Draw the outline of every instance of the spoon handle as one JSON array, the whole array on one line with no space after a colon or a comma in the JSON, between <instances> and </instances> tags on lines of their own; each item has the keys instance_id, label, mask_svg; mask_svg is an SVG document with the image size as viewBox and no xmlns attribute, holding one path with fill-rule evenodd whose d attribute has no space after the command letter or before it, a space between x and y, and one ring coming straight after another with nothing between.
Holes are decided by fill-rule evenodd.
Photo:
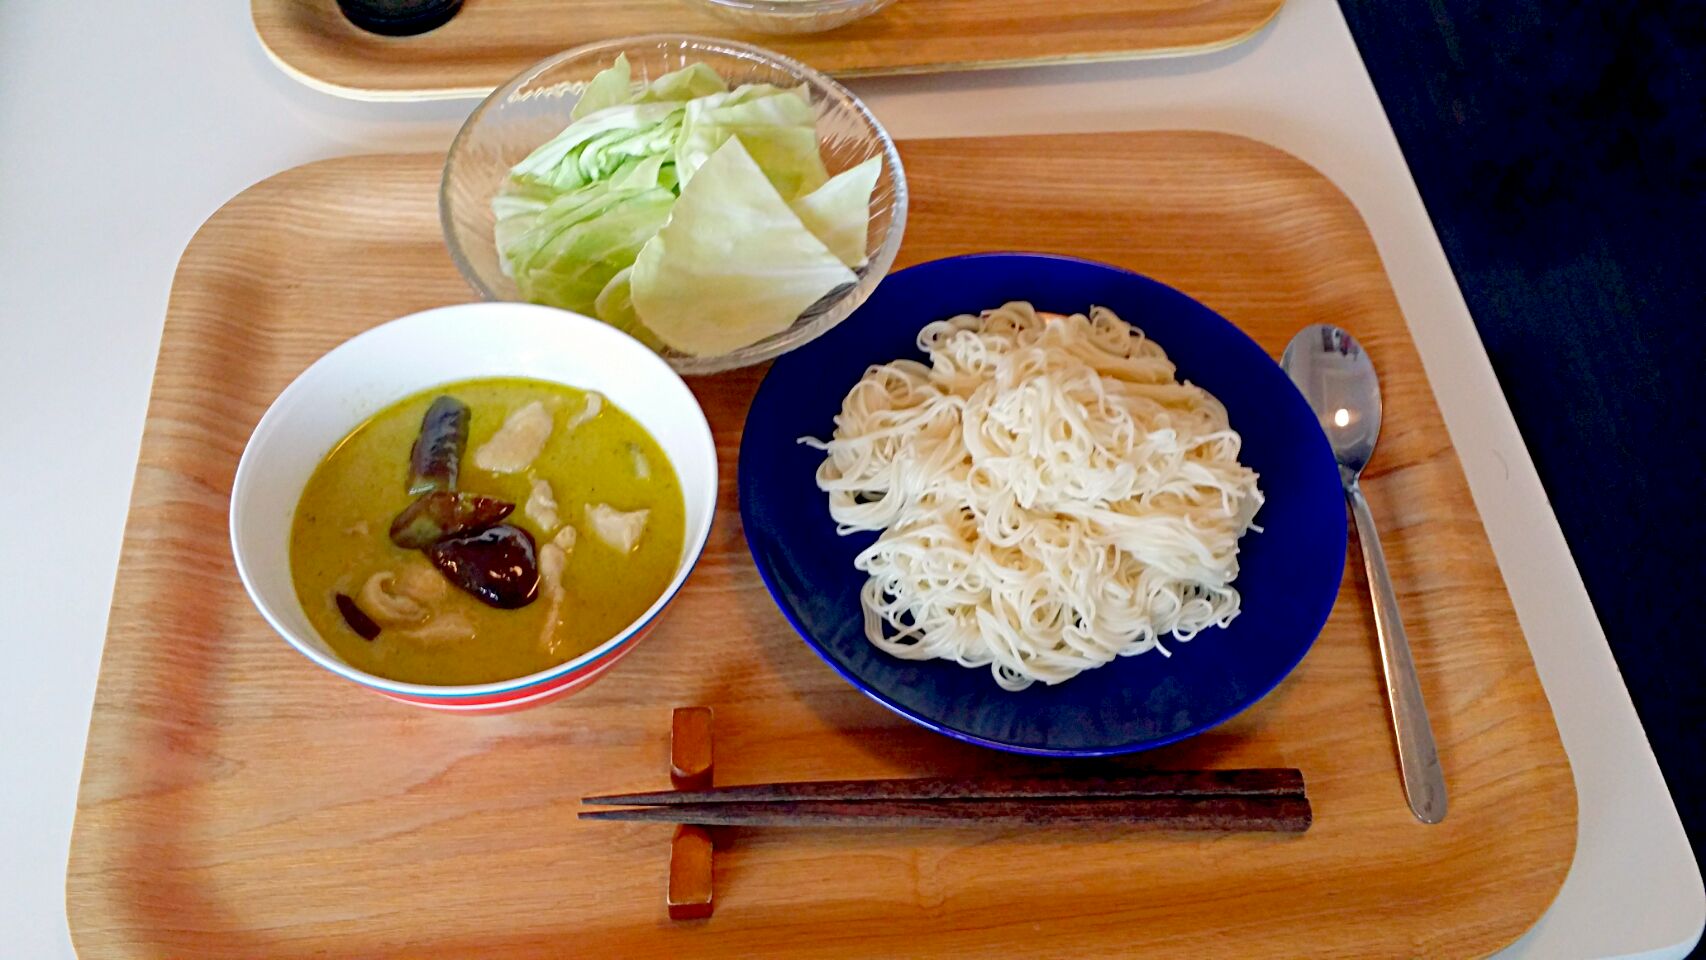
<instances>
[{"instance_id":1,"label":"spoon handle","mask_svg":"<svg viewBox=\"0 0 1706 960\"><path fill-rule=\"evenodd\" d=\"M1443 773L1412 655L1372 513L1359 485L1353 480L1345 489L1356 527L1367 579L1373 596L1376 627L1405 791L1412 813L1424 823L1439 823L1447 814L1447 798Z\"/></svg>"}]
</instances>

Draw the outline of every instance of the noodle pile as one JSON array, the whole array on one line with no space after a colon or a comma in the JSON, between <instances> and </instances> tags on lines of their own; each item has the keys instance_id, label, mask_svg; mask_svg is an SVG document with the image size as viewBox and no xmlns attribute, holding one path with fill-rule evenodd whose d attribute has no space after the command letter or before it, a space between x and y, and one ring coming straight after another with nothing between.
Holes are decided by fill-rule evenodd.
<instances>
[{"instance_id":1,"label":"noodle pile","mask_svg":"<svg viewBox=\"0 0 1706 960\"><path fill-rule=\"evenodd\" d=\"M989 665L999 686L1019 691L1037 680L1052 685L1119 657L1160 649L1164 634L1185 642L1206 626L1228 624L1239 611L1237 544L1263 501L1255 473L1237 462L1241 442L1221 404L1203 389L1176 381L1174 367L1160 348L1104 307L1069 317L1038 313L1029 303L1013 302L992 310L928 324L917 338L930 363L902 360L872 367L847 395L830 441L801 440L827 453L816 474L840 533L883 531L854 561L869 578L862 591L866 636L879 649L908 660L949 659L967 667Z\"/></svg>"}]
</instances>

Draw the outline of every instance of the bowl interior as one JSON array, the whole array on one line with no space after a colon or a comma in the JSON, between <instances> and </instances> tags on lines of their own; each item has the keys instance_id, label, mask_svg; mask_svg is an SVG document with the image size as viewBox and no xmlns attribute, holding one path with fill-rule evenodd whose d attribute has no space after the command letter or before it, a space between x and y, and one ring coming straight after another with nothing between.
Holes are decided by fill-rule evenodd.
<instances>
[{"instance_id":1,"label":"bowl interior","mask_svg":"<svg viewBox=\"0 0 1706 960\"><path fill-rule=\"evenodd\" d=\"M528 377L599 391L635 418L655 438L677 472L684 499L686 527L683 552L672 585L636 623L650 619L679 588L703 548L711 524L717 488L716 457L709 427L692 393L674 372L642 344L603 323L559 310L527 304L491 303L438 308L391 321L344 343L314 363L281 394L256 427L240 462L233 487L231 515L232 546L241 578L263 615L288 641L325 667L373 686L407 693L496 691L521 686L526 678L452 688L399 682L371 676L343 663L313 628L296 595L288 563L291 524L301 491L326 452L362 421L397 400L439 384L481 377L506 376ZM556 673L596 650L545 673Z\"/></svg>"},{"instance_id":2,"label":"bowl interior","mask_svg":"<svg viewBox=\"0 0 1706 960\"><path fill-rule=\"evenodd\" d=\"M473 288L487 300L519 300L514 282L502 272L495 244L491 201L512 167L570 123L570 113L590 79L625 53L638 84L699 61L709 65L731 84L757 83L805 87L817 111L817 132L825 164L832 175L877 155L884 164L873 194L867 241L868 265L860 270L858 283L808 309L790 328L739 350L716 356L692 356L665 350L663 355L679 372L706 373L761 362L812 339L843 319L867 297L892 264L904 230L907 202L904 173L892 140L861 102L841 85L802 64L761 48L729 40L673 35L655 35L598 42L559 54L532 66L487 97L470 116L452 144L441 183L440 212L446 241L456 265Z\"/></svg>"},{"instance_id":3,"label":"bowl interior","mask_svg":"<svg viewBox=\"0 0 1706 960\"><path fill-rule=\"evenodd\" d=\"M755 561L781 608L808 643L850 682L888 707L932 729L980 744L1024 752L1082 756L1127 752L1172 742L1220 723L1261 698L1297 665L1326 621L1338 594L1346 548L1345 511L1333 456L1310 408L1275 362L1239 329L1184 294L1128 271L1085 261L1038 255L998 254L961 257L921 264L893 274L850 322L775 364L755 397L745 428L738 472L743 523ZM1207 388L1224 403L1244 442L1239 459L1259 472L1266 502L1255 520L1265 528L1240 540L1241 613L1226 629L1208 628L1189 643L1168 640L1171 658L1155 652L1119 659L1060 684L1007 692L996 686L987 669L967 669L945 661L907 662L878 651L864 637L859 592L865 579L852 560L877 534L838 535L814 476L823 454L795 442L801 436L829 437L844 395L869 365L906 357L924 360L916 345L917 330L928 322L1009 302L1028 299L1041 309L1071 313L1102 304L1147 333L1177 364L1178 376Z\"/></svg>"}]
</instances>

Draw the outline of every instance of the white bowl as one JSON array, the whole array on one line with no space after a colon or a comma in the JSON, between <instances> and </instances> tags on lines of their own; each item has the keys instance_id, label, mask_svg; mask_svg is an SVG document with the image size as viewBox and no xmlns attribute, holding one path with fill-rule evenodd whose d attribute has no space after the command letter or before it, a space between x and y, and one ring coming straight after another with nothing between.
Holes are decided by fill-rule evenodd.
<instances>
[{"instance_id":1,"label":"white bowl","mask_svg":"<svg viewBox=\"0 0 1706 960\"><path fill-rule=\"evenodd\" d=\"M708 540L718 488L717 461L712 433L696 398L668 364L640 342L596 320L553 308L521 303L487 302L432 309L391 321L345 342L315 362L280 394L252 433L235 475L230 514L232 547L240 579L263 616L294 647L320 666L395 699L452 712L488 713L537 705L586 686L635 645L681 588ZM310 624L291 579L288 550L295 507L311 475L331 447L367 418L404 397L450 382L500 376L528 377L600 392L636 419L655 439L675 469L683 492L686 524L683 553L669 587L643 615L597 648L546 671L503 682L456 686L404 683L369 674L344 663Z\"/></svg>"}]
</instances>

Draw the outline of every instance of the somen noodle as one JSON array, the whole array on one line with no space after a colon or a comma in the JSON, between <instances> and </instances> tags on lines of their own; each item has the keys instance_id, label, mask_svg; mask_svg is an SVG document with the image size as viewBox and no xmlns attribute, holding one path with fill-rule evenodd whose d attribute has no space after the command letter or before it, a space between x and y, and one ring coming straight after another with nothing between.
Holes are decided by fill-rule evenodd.
<instances>
[{"instance_id":1,"label":"somen noodle","mask_svg":"<svg viewBox=\"0 0 1706 960\"><path fill-rule=\"evenodd\" d=\"M840 533L882 531L854 562L869 577L861 593L869 642L896 657L990 667L998 685L1017 691L1038 680L1052 685L1119 657L1161 649L1164 635L1187 641L1207 626L1228 624L1239 612L1237 545L1263 501L1255 473L1237 462L1241 442L1220 402L1198 386L1179 382L1163 350L1105 307L1069 317L1037 312L1029 303L1013 302L992 310L930 323L917 336L929 364L903 359L870 368L846 396L830 441L801 438L827 455L816 474Z\"/></svg>"}]
</instances>

